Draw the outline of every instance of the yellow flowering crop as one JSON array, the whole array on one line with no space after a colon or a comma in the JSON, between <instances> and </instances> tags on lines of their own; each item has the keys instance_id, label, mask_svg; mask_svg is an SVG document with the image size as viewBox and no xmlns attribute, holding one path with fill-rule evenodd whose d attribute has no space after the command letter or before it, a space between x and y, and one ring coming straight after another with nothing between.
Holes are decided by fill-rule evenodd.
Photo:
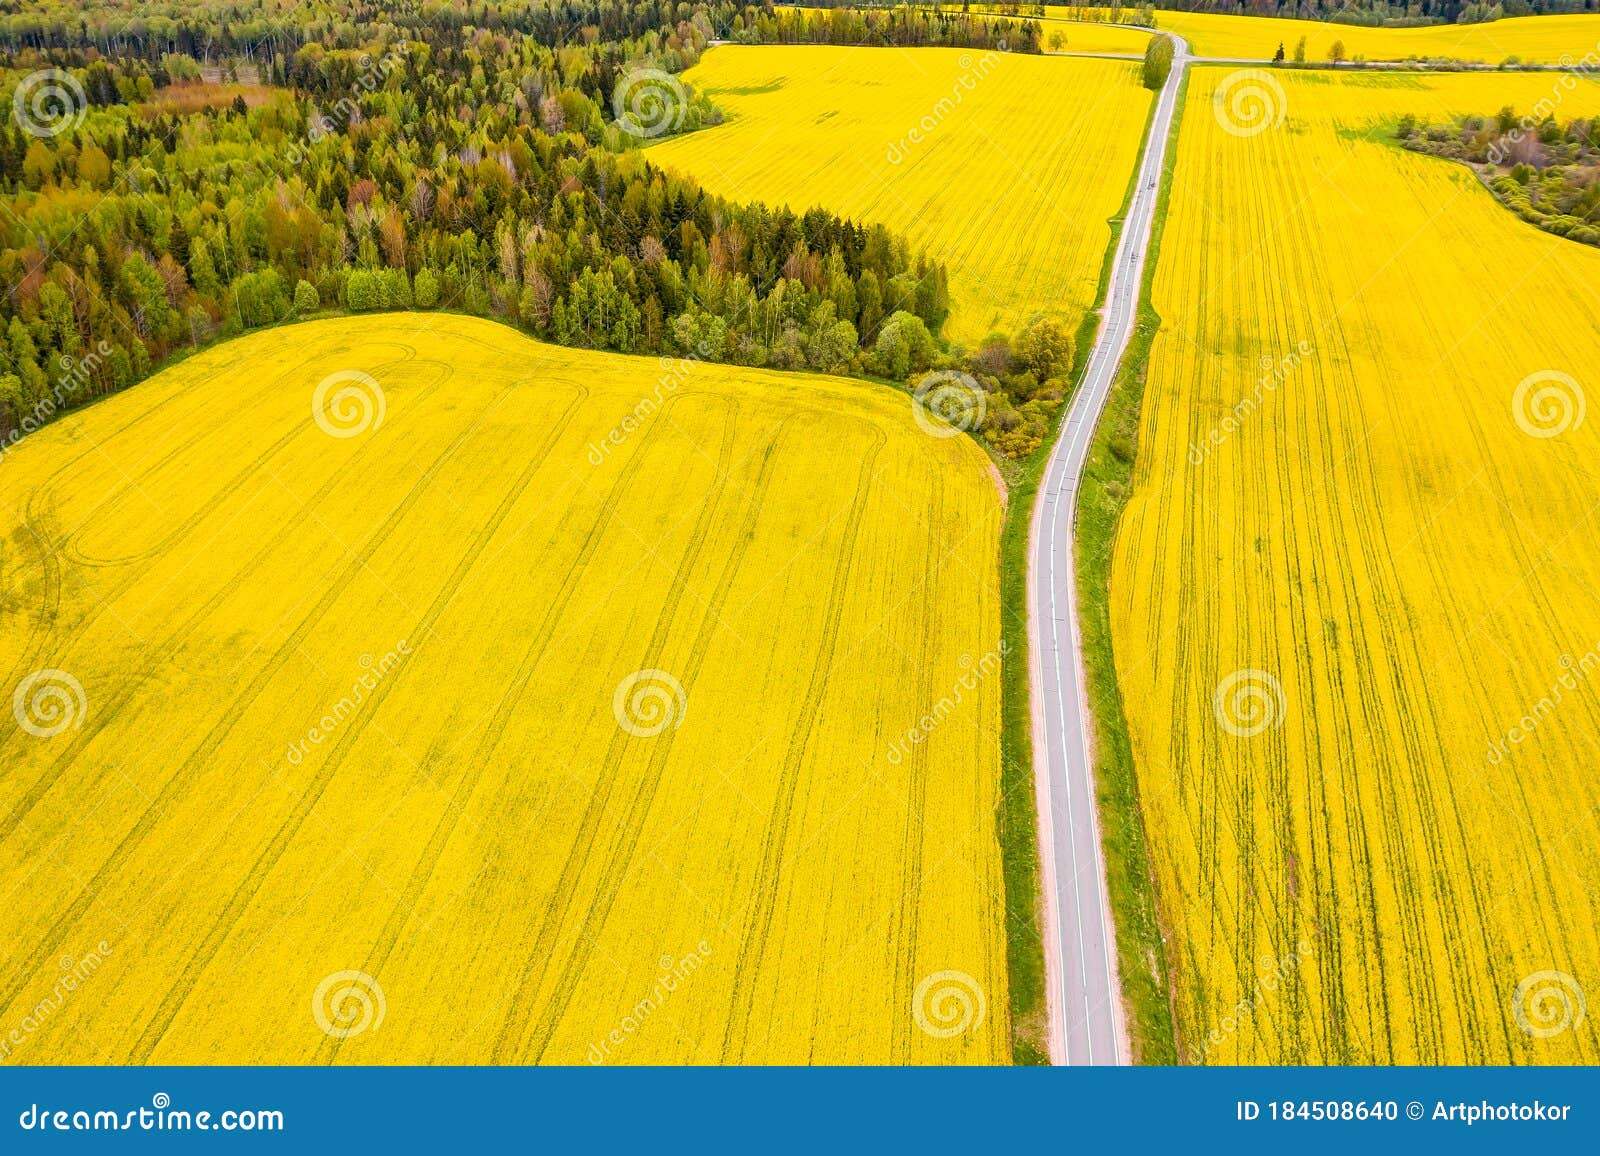
<instances>
[{"instance_id":1,"label":"yellow flowering crop","mask_svg":"<svg viewBox=\"0 0 1600 1156\"><path fill-rule=\"evenodd\" d=\"M1039 312L1062 316L1073 329L1094 302L1113 217L1124 198L1150 102L1134 64L1122 61L1049 58L980 50L859 48L824 46L724 47L712 50L684 77L730 115L723 126L667 140L651 148L651 159L689 172L718 194L805 209L815 206L891 226L948 266L952 312L945 334L972 344L994 329L1014 332Z\"/></svg>"},{"instance_id":2,"label":"yellow flowering crop","mask_svg":"<svg viewBox=\"0 0 1600 1156\"><path fill-rule=\"evenodd\" d=\"M0 665L9 712L1 729L0 1034L7 1062L1001 1062L1010 1056L1002 883L994 820L999 782L998 494L977 447L921 429L905 395L837 379L558 349L477 319L399 314L262 331L200 354L29 438L0 461Z\"/></svg>"},{"instance_id":3,"label":"yellow flowering crop","mask_svg":"<svg viewBox=\"0 0 1600 1156\"><path fill-rule=\"evenodd\" d=\"M1497 65L1513 55L1528 63L1575 63L1600 50L1600 17L1590 14L1520 17L1468 25L1445 24L1406 28L1363 27L1326 21L1162 10L1155 13L1157 28L1183 35L1195 55L1234 59L1270 60L1281 43L1291 57L1298 41L1305 36L1307 61L1324 64L1335 40L1344 43L1347 59L1362 56L1371 61L1396 61L1411 58L1444 57ZM1074 39L1093 44L1113 31L1078 21L1057 24L1081 12L1068 6L1048 5L1045 37L1058 26L1068 31L1069 51L1130 51L1123 47L1073 48ZM992 6L974 6L976 12Z\"/></svg>"},{"instance_id":4,"label":"yellow flowering crop","mask_svg":"<svg viewBox=\"0 0 1600 1156\"><path fill-rule=\"evenodd\" d=\"M1600 494L1600 423L1585 411L1600 392L1600 251L1540 232L1501 207L1464 166L1400 150L1392 141L1395 119L1530 109L1563 83L1556 74L1413 76L1201 69L1191 76L1153 302L1163 321L1150 358L1133 495L1119 530L1111 596L1116 662L1131 730L1184 1058L1207 1062L1460 1063L1597 1062L1596 1016L1583 1003L1600 989L1600 809L1592 756L1600 712L1600 555L1593 519ZM1562 88L1561 119L1600 112L1600 88Z\"/></svg>"}]
</instances>

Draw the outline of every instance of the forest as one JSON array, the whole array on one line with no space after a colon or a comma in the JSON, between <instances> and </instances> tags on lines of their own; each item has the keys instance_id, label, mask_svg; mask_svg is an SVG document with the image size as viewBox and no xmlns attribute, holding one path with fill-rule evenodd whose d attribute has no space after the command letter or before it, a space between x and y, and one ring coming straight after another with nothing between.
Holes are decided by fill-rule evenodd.
<instances>
[{"instance_id":1,"label":"forest","mask_svg":"<svg viewBox=\"0 0 1600 1156\"><path fill-rule=\"evenodd\" d=\"M730 202L652 164L639 146L655 136L716 123L718 110L676 79L715 40L987 45L1037 51L1037 30L955 13L804 14L728 4L487 2L459 8L431 3L306 5L91 3L0 17L0 57L16 113L0 129L0 275L7 289L0 305L0 444L8 445L64 410L140 380L184 348L329 310L446 309L499 318L553 343L615 351L683 354L746 365L902 377L949 359L936 340L948 307L945 271L886 230L826 212Z\"/></svg>"}]
</instances>

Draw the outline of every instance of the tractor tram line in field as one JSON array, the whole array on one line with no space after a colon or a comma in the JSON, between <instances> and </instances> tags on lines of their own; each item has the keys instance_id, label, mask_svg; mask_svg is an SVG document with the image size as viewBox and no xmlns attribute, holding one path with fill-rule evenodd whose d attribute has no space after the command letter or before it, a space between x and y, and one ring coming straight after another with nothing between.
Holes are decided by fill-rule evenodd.
<instances>
[{"instance_id":1,"label":"tractor tram line in field","mask_svg":"<svg viewBox=\"0 0 1600 1156\"><path fill-rule=\"evenodd\" d=\"M300 505L295 518L280 523L274 533L248 562L238 569L230 582L222 585L177 628L154 645L157 652L170 655L179 654L197 629L203 626L236 589L238 583L257 573L292 537L303 531L305 521L314 516L320 504L330 498L342 480L336 475L326 480L310 499ZM140 684L132 681L82 728L74 732L73 739L44 778L35 783L11 809L5 830L0 832L0 842L9 837L27 818L34 806L104 729L115 724L124 708L135 698ZM131 575L109 595L98 597L89 617L73 625L75 630L83 631L125 594L132 585ZM374 452L369 444L360 447L351 465L358 465ZM423 394L424 399L442 384L442 380ZM31 661L38 662L38 652L34 652ZM54 558L57 554L52 550L45 556Z\"/></svg>"},{"instance_id":2,"label":"tractor tram line in field","mask_svg":"<svg viewBox=\"0 0 1600 1156\"><path fill-rule=\"evenodd\" d=\"M672 751L674 732L669 731L655 739L638 793L629 804L616 844L611 848L596 894L601 897L590 907L558 975L555 991L537 1019L531 1049L524 1053L512 1049L507 1055L527 1055L528 1062L540 1062L548 1048L552 1034L570 1006L578 979L593 954L595 939L614 905L623 880L634 868L637 848ZM773 463L797 423L787 418L760 452L756 478L742 499L744 507L732 548L700 616L700 623L680 678L686 696L693 693L716 635L725 625L722 610L753 540L773 474ZM570 900L565 900L554 916L546 912L523 976L543 980L560 934L567 920ZM670 613L663 613L643 664L648 668L659 661L676 616L674 599ZM612 767L621 757L625 741L607 754L606 767ZM501 1034L515 1045L516 1029ZM514 1013L507 1024L515 1024L525 1017ZM578 840L587 855L590 840ZM708 511L716 504L707 500Z\"/></svg>"}]
</instances>

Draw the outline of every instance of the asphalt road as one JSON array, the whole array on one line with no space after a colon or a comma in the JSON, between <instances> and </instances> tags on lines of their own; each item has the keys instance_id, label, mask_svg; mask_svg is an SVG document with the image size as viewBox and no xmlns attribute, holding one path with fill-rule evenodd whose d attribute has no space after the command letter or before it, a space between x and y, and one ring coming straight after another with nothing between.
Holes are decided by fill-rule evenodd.
<instances>
[{"instance_id":1,"label":"asphalt road","mask_svg":"<svg viewBox=\"0 0 1600 1156\"><path fill-rule=\"evenodd\" d=\"M1158 101L1125 226L1120 236L1099 331L1087 367L1045 471L1034 513L1030 551L1029 608L1034 634L1031 656L1034 712L1034 751L1046 893L1046 955L1052 1061L1059 1064L1117 1064L1129 1061L1091 766L1091 747L1073 554L1078 488L1095 429L1133 330L1161 175L1180 82L1189 59L1187 42L1175 37L1174 63Z\"/></svg>"}]
</instances>

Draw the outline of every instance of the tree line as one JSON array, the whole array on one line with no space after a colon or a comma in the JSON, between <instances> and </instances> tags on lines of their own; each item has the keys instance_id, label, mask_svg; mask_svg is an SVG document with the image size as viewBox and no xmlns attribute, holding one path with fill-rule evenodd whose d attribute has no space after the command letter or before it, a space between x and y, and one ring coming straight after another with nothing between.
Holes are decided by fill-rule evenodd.
<instances>
[{"instance_id":1,"label":"tree line","mask_svg":"<svg viewBox=\"0 0 1600 1156\"><path fill-rule=\"evenodd\" d=\"M1176 11L1299 19L1364 26L1404 27L1446 23L1477 23L1518 16L1600 12L1600 0L1412 0L1392 4L1389 0L1156 0L1140 0L1138 5L1114 2L1069 3L1065 6L1069 18L1147 24L1151 22L1145 13L1153 9ZM1022 3L995 4L962 2L931 6L965 12L1000 12L1010 15L1044 14L1042 4ZM816 0L825 5L845 0ZM891 6L895 0L878 0Z\"/></svg>"}]
</instances>

